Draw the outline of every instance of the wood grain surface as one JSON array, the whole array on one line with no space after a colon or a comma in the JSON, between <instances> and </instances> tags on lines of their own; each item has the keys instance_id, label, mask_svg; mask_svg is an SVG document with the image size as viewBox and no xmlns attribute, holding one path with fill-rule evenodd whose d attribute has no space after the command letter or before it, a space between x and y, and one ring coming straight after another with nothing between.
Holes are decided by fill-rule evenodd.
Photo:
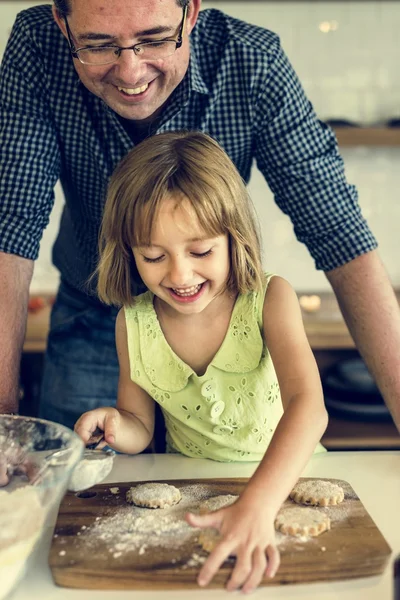
<instances>
[{"instance_id":1,"label":"wood grain surface","mask_svg":"<svg viewBox=\"0 0 400 600\"><path fill-rule=\"evenodd\" d=\"M180 527L166 536L156 523L172 518L182 520L186 509L196 511L202 499L221 494L240 494L248 479L230 479L173 480L163 481L180 488L182 495L180 514L176 512L179 506L162 510L132 508L125 500L126 490L142 482L97 485L85 492L77 493L68 492L61 503L49 557L49 563L55 583L64 587L95 589L174 589L197 588L196 577L207 555L198 544L198 530L193 529L180 540ZM329 513L332 529L315 538L297 538L277 534L281 556L281 567L273 580L264 580L262 585L315 582L373 576L383 572L391 554L390 548L351 486L344 480L328 479L344 487L345 499L341 505L317 509ZM223 587L226 583L235 560L231 557L221 568L209 587ZM148 523L140 535L140 523ZM149 531L149 524L154 521L154 531ZM138 515L133 522L131 511ZM285 504L294 504L288 499Z\"/></svg>"}]
</instances>

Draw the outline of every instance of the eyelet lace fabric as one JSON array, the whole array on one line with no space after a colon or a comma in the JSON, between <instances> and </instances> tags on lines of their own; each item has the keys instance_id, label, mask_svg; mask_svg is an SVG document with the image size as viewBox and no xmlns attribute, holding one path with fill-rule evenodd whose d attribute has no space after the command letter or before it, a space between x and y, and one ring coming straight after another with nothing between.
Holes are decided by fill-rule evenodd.
<instances>
[{"instance_id":1,"label":"eyelet lace fabric","mask_svg":"<svg viewBox=\"0 0 400 600\"><path fill-rule=\"evenodd\" d=\"M147 292L138 297L134 305L125 309L132 380L145 390L160 406L164 415L167 432L167 447L188 456L208 458L223 461L258 461L262 458L283 413L278 382L269 352L263 343L262 330L262 312L266 288L272 275L267 273L263 292L238 296L224 341L203 375L199 376L177 356L165 339L153 305L153 293Z\"/></svg>"}]
</instances>

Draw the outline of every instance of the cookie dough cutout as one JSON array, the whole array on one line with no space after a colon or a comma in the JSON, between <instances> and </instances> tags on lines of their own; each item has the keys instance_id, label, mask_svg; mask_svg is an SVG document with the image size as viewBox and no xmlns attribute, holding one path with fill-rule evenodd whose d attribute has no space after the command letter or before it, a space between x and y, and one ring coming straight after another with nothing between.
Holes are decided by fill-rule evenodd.
<instances>
[{"instance_id":1,"label":"cookie dough cutout","mask_svg":"<svg viewBox=\"0 0 400 600\"><path fill-rule=\"evenodd\" d=\"M239 496L237 495L225 494L227 495L220 495L211 497L204 501L200 504L199 509L200 514L204 514L215 511L232 504L237 500Z\"/></svg>"},{"instance_id":2,"label":"cookie dough cutout","mask_svg":"<svg viewBox=\"0 0 400 600\"><path fill-rule=\"evenodd\" d=\"M211 553L217 545L222 538L221 534L215 529L211 528L205 528L200 531L199 537L198 541L204 551Z\"/></svg>"},{"instance_id":3,"label":"cookie dough cutout","mask_svg":"<svg viewBox=\"0 0 400 600\"><path fill-rule=\"evenodd\" d=\"M293 536L300 536L315 537L330 529L330 518L324 513L313 508L295 507L283 508L278 514L275 521L275 529L279 532Z\"/></svg>"},{"instance_id":4,"label":"cookie dough cutout","mask_svg":"<svg viewBox=\"0 0 400 600\"><path fill-rule=\"evenodd\" d=\"M299 504L318 506L323 506L336 505L340 503L344 500L344 492L341 486L326 480L307 480L296 483L289 496L292 500Z\"/></svg>"},{"instance_id":5,"label":"cookie dough cutout","mask_svg":"<svg viewBox=\"0 0 400 600\"><path fill-rule=\"evenodd\" d=\"M179 489L172 485L163 483L147 483L145 484L141 484L135 487L131 487L126 494L126 501L140 507L151 508L168 508L180 502L181 498L181 494Z\"/></svg>"}]
</instances>

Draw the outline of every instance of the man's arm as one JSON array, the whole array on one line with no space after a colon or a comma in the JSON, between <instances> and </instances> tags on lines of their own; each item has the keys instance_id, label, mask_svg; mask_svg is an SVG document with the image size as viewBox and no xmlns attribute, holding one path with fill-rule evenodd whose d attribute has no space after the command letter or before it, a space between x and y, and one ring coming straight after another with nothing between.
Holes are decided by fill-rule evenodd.
<instances>
[{"instance_id":1,"label":"man's arm","mask_svg":"<svg viewBox=\"0 0 400 600\"><path fill-rule=\"evenodd\" d=\"M26 329L27 309L29 294L29 288L33 272L34 261L17 256L0 252L0 366L1 370L0 385L0 413L16 412L18 408L20 358Z\"/></svg>"},{"instance_id":2,"label":"man's arm","mask_svg":"<svg viewBox=\"0 0 400 600\"><path fill-rule=\"evenodd\" d=\"M387 274L376 250L355 258L350 262L325 273L335 293L345 320L353 339L371 374L374 378L400 432L400 312L398 303Z\"/></svg>"}]
</instances>

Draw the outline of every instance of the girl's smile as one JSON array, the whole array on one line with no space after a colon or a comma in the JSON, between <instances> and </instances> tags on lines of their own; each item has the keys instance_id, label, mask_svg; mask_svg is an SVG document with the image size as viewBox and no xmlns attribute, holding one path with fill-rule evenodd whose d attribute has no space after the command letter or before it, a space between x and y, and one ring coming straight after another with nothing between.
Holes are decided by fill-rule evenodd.
<instances>
[{"instance_id":1,"label":"girl's smile","mask_svg":"<svg viewBox=\"0 0 400 600\"><path fill-rule=\"evenodd\" d=\"M170 289L171 296L178 302L183 303L189 303L194 302L200 298L204 291L207 282L203 282L203 283L195 285L190 287L178 289Z\"/></svg>"}]
</instances>

